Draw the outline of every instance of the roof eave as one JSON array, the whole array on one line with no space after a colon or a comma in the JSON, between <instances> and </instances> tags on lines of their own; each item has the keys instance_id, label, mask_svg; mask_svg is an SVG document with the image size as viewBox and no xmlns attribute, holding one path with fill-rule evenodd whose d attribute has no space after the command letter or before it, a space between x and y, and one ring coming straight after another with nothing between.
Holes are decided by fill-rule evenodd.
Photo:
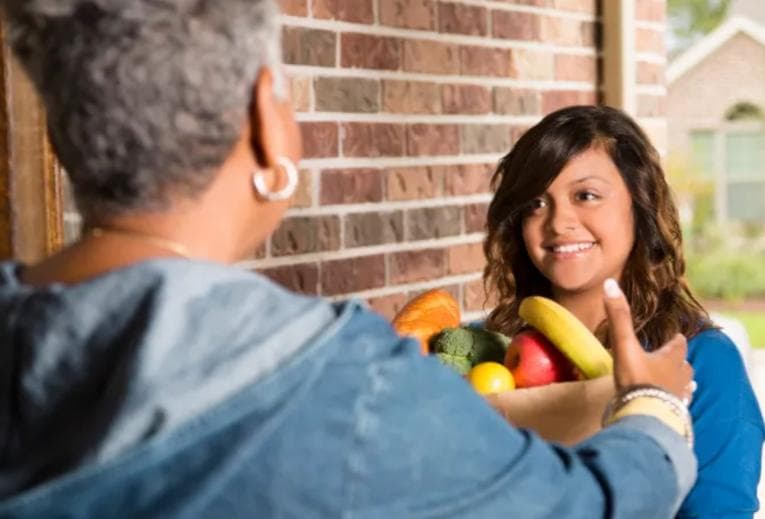
<instances>
[{"instance_id":1,"label":"roof eave","mask_svg":"<svg viewBox=\"0 0 765 519\"><path fill-rule=\"evenodd\" d=\"M703 38L693 45L667 66L666 77L669 85L699 64L737 34L744 33L765 46L765 27L749 19L740 17L735 17L729 19Z\"/></svg>"}]
</instances>

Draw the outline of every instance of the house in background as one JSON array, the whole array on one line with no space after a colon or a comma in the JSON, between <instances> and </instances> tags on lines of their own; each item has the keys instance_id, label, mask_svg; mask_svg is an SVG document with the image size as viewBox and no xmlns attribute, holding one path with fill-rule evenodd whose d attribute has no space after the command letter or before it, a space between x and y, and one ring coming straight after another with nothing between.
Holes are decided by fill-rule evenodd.
<instances>
[{"instance_id":1,"label":"house in background","mask_svg":"<svg viewBox=\"0 0 765 519\"><path fill-rule=\"evenodd\" d=\"M761 0L733 1L729 18L715 30L699 41L668 65L667 72L668 96L668 132L670 157L679 160L697 182L707 182L713 195L711 202L716 220L720 223L731 221L765 223L765 3Z\"/></svg>"}]
</instances>

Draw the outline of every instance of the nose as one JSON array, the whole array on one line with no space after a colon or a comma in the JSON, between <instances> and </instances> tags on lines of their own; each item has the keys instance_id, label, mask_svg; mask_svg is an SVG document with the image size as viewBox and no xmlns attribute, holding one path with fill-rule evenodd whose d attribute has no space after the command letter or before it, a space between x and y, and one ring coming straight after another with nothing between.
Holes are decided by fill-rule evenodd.
<instances>
[{"instance_id":1,"label":"nose","mask_svg":"<svg viewBox=\"0 0 765 519\"><path fill-rule=\"evenodd\" d=\"M576 229L578 224L578 220L575 209L571 204L563 203L555 203L551 205L546 224L548 231L555 235L565 235Z\"/></svg>"}]
</instances>

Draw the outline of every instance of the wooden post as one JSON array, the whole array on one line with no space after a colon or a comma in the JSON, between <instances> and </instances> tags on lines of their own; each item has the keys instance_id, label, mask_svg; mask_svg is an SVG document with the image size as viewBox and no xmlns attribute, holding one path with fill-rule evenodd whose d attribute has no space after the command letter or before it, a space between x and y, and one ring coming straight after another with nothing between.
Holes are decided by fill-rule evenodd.
<instances>
[{"instance_id":1,"label":"wooden post","mask_svg":"<svg viewBox=\"0 0 765 519\"><path fill-rule=\"evenodd\" d=\"M602 0L601 6L603 38L602 43L603 67L603 100L604 104L621 109L634 117L637 111L636 78L636 54L635 0Z\"/></svg>"},{"instance_id":2,"label":"wooden post","mask_svg":"<svg viewBox=\"0 0 765 519\"><path fill-rule=\"evenodd\" d=\"M0 55L0 259L12 258L26 263L37 261L60 248L63 241L62 206L60 177L54 156L48 140L44 108L30 81L5 42L6 28L4 21L0 25L0 37L2 44Z\"/></svg>"}]
</instances>

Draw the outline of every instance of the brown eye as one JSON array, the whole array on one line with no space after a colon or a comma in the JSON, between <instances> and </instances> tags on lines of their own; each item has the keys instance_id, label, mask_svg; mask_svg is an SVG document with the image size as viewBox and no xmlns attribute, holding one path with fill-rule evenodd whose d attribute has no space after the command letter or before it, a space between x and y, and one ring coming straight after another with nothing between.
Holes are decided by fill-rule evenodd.
<instances>
[{"instance_id":1,"label":"brown eye","mask_svg":"<svg viewBox=\"0 0 765 519\"><path fill-rule=\"evenodd\" d=\"M547 207L547 202L543 198L539 197L529 202L527 206L527 214L533 214Z\"/></svg>"},{"instance_id":2,"label":"brown eye","mask_svg":"<svg viewBox=\"0 0 765 519\"><path fill-rule=\"evenodd\" d=\"M591 191L581 191L576 194L576 199L579 201L595 201L600 199L599 195Z\"/></svg>"}]
</instances>

